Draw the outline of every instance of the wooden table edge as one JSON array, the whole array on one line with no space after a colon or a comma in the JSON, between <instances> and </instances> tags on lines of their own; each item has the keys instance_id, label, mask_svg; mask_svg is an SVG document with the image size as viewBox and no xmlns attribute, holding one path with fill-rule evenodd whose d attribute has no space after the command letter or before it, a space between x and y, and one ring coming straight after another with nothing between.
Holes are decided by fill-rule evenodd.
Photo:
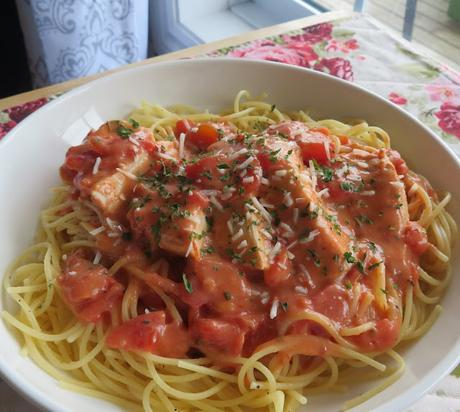
<instances>
[{"instance_id":1,"label":"wooden table edge","mask_svg":"<svg viewBox=\"0 0 460 412\"><path fill-rule=\"evenodd\" d=\"M2 110L31 101L69 90L75 88L91 81L129 68L142 66L157 62L174 60L202 55L223 48L233 46L254 40L277 35L290 31L313 25L332 21L340 19L353 17L356 13L342 10L319 14L256 30L213 42L196 46L150 58L123 66L107 71L89 76L72 80L4 98L0 100L0 110Z\"/></svg>"}]
</instances>

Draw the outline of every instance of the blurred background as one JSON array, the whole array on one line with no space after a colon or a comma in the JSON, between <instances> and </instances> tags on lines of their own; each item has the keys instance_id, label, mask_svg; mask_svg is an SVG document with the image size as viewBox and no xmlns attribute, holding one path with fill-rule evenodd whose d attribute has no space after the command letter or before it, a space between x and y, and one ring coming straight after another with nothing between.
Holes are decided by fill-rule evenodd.
<instances>
[{"instance_id":1,"label":"blurred background","mask_svg":"<svg viewBox=\"0 0 460 412\"><path fill-rule=\"evenodd\" d=\"M460 70L460 0L15 0L2 0L3 9L0 18L0 44L2 48L0 97L5 97L35 88L97 73L153 56L220 39L263 27L311 15L337 10L353 10L366 13L382 24L391 29L394 34L414 43L439 60L455 69Z\"/></svg>"}]
</instances>

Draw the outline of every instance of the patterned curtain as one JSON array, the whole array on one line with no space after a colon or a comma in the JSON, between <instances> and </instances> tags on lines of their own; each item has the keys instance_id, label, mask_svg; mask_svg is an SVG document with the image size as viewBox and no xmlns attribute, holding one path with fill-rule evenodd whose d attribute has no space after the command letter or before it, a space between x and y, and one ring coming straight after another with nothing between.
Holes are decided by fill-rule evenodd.
<instances>
[{"instance_id":1,"label":"patterned curtain","mask_svg":"<svg viewBox=\"0 0 460 412\"><path fill-rule=\"evenodd\" d=\"M139 60L147 58L148 34L148 0L16 0L27 50L34 87L39 87L97 73Z\"/></svg>"}]
</instances>

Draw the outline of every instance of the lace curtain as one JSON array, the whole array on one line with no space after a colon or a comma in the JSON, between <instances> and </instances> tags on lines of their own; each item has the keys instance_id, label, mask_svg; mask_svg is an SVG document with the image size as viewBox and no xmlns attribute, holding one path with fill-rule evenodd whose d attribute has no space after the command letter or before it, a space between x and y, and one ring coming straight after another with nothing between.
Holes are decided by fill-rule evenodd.
<instances>
[{"instance_id":1,"label":"lace curtain","mask_svg":"<svg viewBox=\"0 0 460 412\"><path fill-rule=\"evenodd\" d=\"M147 58L148 36L148 0L16 0L29 60L29 66L34 87L39 87L97 73L139 60Z\"/></svg>"}]
</instances>

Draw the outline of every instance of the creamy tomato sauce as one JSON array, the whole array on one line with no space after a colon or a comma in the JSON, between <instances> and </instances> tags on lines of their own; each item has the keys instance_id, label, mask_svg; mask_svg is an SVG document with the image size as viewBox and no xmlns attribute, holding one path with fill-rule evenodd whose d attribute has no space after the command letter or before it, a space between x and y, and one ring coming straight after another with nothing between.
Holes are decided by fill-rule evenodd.
<instances>
[{"instance_id":1,"label":"creamy tomato sauce","mask_svg":"<svg viewBox=\"0 0 460 412\"><path fill-rule=\"evenodd\" d=\"M291 345L285 356L295 352L312 356L337 350L326 328L301 316L306 313L318 313L326 317L338 332L370 322L374 327L361 334L345 337L361 351L378 351L388 349L396 343L401 325L401 302L408 284L417 282L419 257L427 248L426 233L415 223L409 221L405 184L418 177L409 171L398 153L392 150L367 148L340 136L341 148L339 153L327 129L310 129L302 122L284 122L255 134L241 132L231 125L220 123L194 124L183 119L176 124L176 135L167 140L159 140L136 122L111 122L90 133L84 143L69 150L61 170L62 179L74 187L72 196L90 205L97 213L90 234L96 238L97 252L83 248L68 257L58 281L62 298L83 322L110 321L109 313L121 305L123 291L138 301L139 316L112 329L107 339L107 346L129 350L142 350L173 357L208 355L216 358L222 355L250 356L258 347L274 339L284 339ZM173 300L182 319L178 320L169 312L158 293L165 294ZM153 265L162 257L169 265L168 275L160 275ZM113 276L108 276L107 267L122 258L126 264Z\"/></svg>"}]
</instances>

